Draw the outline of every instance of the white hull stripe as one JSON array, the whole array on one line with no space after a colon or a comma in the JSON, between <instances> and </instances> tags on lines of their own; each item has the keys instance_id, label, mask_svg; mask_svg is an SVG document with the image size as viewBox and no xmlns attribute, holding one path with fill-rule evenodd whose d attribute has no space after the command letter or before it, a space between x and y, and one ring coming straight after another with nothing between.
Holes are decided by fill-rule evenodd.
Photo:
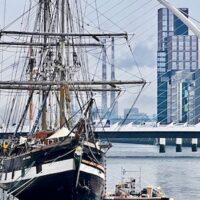
<instances>
[{"instance_id":1,"label":"white hull stripe","mask_svg":"<svg viewBox=\"0 0 200 200\"><path fill-rule=\"evenodd\" d=\"M13 179L12 178L12 172L7 173L7 177L5 181L6 173L2 173L2 178L1 176L0 184L5 183L11 183L16 181L27 180L37 177L45 176L46 175L50 175L58 173L70 171L75 170L75 168L74 159L69 159L67 160L59 161L46 164L43 164L42 166L42 170L40 173L36 173L36 167L32 167L25 170L25 174L24 177L21 177L22 171L20 170L15 171ZM98 169L95 168L84 164L82 162L80 169L81 171L95 175L103 179L105 179L105 174Z\"/></svg>"},{"instance_id":2,"label":"white hull stripe","mask_svg":"<svg viewBox=\"0 0 200 200\"><path fill-rule=\"evenodd\" d=\"M60 161L44 164L42 166L42 171L38 173L36 173L36 167L27 168L25 171L25 176L23 177L21 177L22 171L20 170L15 171L14 173L14 177L12 180L12 172L8 173L7 172L7 177L6 181L5 178L6 174L4 173L3 172L2 177L0 183L6 183L18 181L32 179L30 178L54 174L67 171L74 170L75 168L74 163L74 159L70 159L66 160Z\"/></svg>"},{"instance_id":3,"label":"white hull stripe","mask_svg":"<svg viewBox=\"0 0 200 200\"><path fill-rule=\"evenodd\" d=\"M80 167L80 171L87 173L92 174L101 178L104 180L105 180L105 173L104 173L100 170L96 168L92 167L82 163Z\"/></svg>"},{"instance_id":4,"label":"white hull stripe","mask_svg":"<svg viewBox=\"0 0 200 200\"><path fill-rule=\"evenodd\" d=\"M104 172L105 172L105 170L103 166L94 162L89 161L85 160L82 160L82 163L92 166L99 169Z\"/></svg>"}]
</instances>

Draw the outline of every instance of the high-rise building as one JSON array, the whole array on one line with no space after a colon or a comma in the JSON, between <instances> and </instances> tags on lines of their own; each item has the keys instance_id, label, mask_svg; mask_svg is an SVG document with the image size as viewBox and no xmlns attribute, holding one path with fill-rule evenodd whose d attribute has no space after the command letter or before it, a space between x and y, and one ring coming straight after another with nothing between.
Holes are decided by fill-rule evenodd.
<instances>
[{"instance_id":1,"label":"high-rise building","mask_svg":"<svg viewBox=\"0 0 200 200\"><path fill-rule=\"evenodd\" d=\"M199 94L199 86L200 88L199 80L200 70L193 71L183 70L176 71L174 70L171 77L170 82L168 86L168 120L169 122L182 123L188 122L189 124L193 124L198 123L200 114L199 109L200 102L200 98L197 98Z\"/></svg>"},{"instance_id":2,"label":"high-rise building","mask_svg":"<svg viewBox=\"0 0 200 200\"><path fill-rule=\"evenodd\" d=\"M182 35L177 36L170 36L166 38L167 42L168 61L167 66L168 71L170 76L167 91L168 89L167 103L168 101L167 112L167 122L187 122L191 124L196 123L198 114L198 110L195 106L196 96L196 91L200 89L194 87L197 85L196 80L198 77L196 76L198 68L198 40L196 36Z\"/></svg>"},{"instance_id":3,"label":"high-rise building","mask_svg":"<svg viewBox=\"0 0 200 200\"><path fill-rule=\"evenodd\" d=\"M164 124L174 122L187 122L192 123L197 121L196 116L190 117L192 113L198 116L198 109L195 110L195 101L189 99L195 98L196 90L199 90L196 86L198 82L195 74L198 73L195 71L199 68L198 57L198 40L196 36L188 36L188 29L186 25L169 11L167 8L162 8L158 10L158 41L157 64L157 121ZM187 16L188 14L188 8L181 8L180 10ZM186 92L188 96L185 94ZM188 107L190 104L190 108Z\"/></svg>"}]
</instances>

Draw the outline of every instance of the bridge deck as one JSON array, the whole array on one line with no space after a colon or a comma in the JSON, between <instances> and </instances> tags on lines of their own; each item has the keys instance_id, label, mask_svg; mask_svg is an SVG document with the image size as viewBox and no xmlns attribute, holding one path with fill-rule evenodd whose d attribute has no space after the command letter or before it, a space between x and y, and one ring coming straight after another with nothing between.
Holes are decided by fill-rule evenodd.
<instances>
[{"instance_id":1,"label":"bridge deck","mask_svg":"<svg viewBox=\"0 0 200 200\"><path fill-rule=\"evenodd\" d=\"M200 130L198 131L190 131L192 132L184 131L158 131L154 132L150 131L110 131L103 132L99 131L94 133L101 139L112 138L200 138Z\"/></svg>"}]
</instances>

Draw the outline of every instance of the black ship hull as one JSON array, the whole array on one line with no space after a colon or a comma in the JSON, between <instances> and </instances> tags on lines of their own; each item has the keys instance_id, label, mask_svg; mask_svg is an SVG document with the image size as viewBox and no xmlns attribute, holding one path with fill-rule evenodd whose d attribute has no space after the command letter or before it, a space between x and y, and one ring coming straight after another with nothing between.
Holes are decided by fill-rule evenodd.
<instances>
[{"instance_id":1,"label":"black ship hull","mask_svg":"<svg viewBox=\"0 0 200 200\"><path fill-rule=\"evenodd\" d=\"M104 184L105 178L105 174L103 166L95 162L88 159L90 157L88 152L83 154L81 161L75 156L75 152L73 151L66 153L66 149L63 146L55 152L60 153L60 156L54 153L55 149L50 148L50 156L45 156L49 159L44 159L39 161L35 158L40 158L44 156L45 152L47 153L49 151L39 151L35 153L30 153L23 156L16 157L9 160L4 164L1 175L0 187L4 189L21 200L45 200L43 199L53 200L57 199L62 200L100 200L103 194ZM26 163L30 162L29 167L24 168ZM22 162L21 166L13 163L19 163ZM38 165L35 161L40 164ZM16 168L18 165L18 169Z\"/></svg>"},{"instance_id":2,"label":"black ship hull","mask_svg":"<svg viewBox=\"0 0 200 200\"><path fill-rule=\"evenodd\" d=\"M102 195L101 193L103 189L102 187L104 184L104 180L94 175L83 172L81 172L80 177L80 182L84 183L84 185L80 185L76 188L75 189L75 184L74 182L76 173L72 171L67 171L69 172L64 172L56 174L46 176L39 178L31 183L28 187L29 180L25 182L23 181L20 186L19 184L20 189L12 194L21 200L36 200L34 199L41 200L47 199L50 200L56 200L54 199L65 200L100 200ZM21 188L20 187L23 185L25 186Z\"/></svg>"}]
</instances>

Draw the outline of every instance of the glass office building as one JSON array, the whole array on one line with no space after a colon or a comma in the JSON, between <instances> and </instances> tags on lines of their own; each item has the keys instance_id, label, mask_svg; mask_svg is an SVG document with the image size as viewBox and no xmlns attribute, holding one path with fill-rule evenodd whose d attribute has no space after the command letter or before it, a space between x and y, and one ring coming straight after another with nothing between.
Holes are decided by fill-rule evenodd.
<instances>
[{"instance_id":1,"label":"glass office building","mask_svg":"<svg viewBox=\"0 0 200 200\"><path fill-rule=\"evenodd\" d=\"M199 122L200 114L199 110L200 100L200 83L199 79L200 75L200 70L198 69L194 71L184 70L173 70L171 76L168 86L168 115L167 117L169 122L182 123L184 123L195 124Z\"/></svg>"},{"instance_id":2,"label":"glass office building","mask_svg":"<svg viewBox=\"0 0 200 200\"><path fill-rule=\"evenodd\" d=\"M186 71L191 73L195 74L198 68L198 40L196 36L188 36L188 29L186 25L169 11L167 8L162 8L158 10L158 41L157 64L157 121L163 124L171 123L175 120L177 122L184 122L189 120L189 114L184 114L184 113L181 107L183 102L179 104L174 102L174 97L178 95L177 93L180 93L181 87L184 88L188 85L189 90L193 90L191 89L193 84L195 89L196 80L194 79L195 75L190 74L192 78L188 79L187 76L184 76L185 72L181 75L177 72L180 71ZM188 13L188 8L179 8L187 17ZM191 102L187 102L186 104L191 106L190 111L195 104L191 104ZM182 113L182 117L178 116L177 112ZM179 79L180 75L183 79ZM174 108L178 105L177 109ZM188 117L183 117L183 115L186 116ZM176 82L175 79L178 79Z\"/></svg>"}]
</instances>

